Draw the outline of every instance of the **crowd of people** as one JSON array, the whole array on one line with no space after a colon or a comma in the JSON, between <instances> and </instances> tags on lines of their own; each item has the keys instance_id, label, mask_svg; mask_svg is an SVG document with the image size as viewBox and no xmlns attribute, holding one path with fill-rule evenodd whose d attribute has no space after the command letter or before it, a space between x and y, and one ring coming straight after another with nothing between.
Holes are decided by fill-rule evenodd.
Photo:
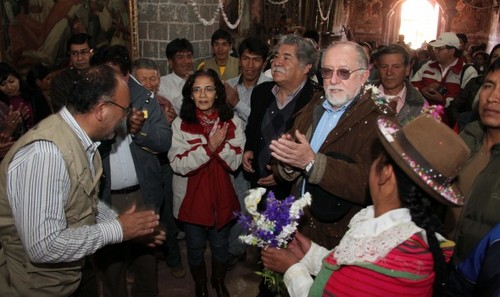
<instances>
[{"instance_id":1,"label":"crowd of people","mask_svg":"<svg viewBox=\"0 0 500 297\"><path fill-rule=\"evenodd\" d=\"M213 56L195 65L193 47L188 39L175 38L165 48L170 73L162 76L156 62L142 57L133 61L123 45L95 47L91 36L81 33L71 36L67 48L71 67L55 72L41 64L34 65L25 79L11 66L0 62L0 296L98 296L98 283L103 296L158 296L157 257L161 254L174 277L183 278L189 269L197 297L210 295L209 284L218 297L231 296L225 283L226 273L246 257L246 247L237 237L245 232L236 222L235 212L246 212L244 198L250 188L263 187L279 199L311 193L313 202L306 208L294 237L286 248L267 248L260 250L263 267L282 274L288 296L499 296L499 256L498 154L500 135L500 44L493 47L489 55L481 51L471 54L464 52L466 36L446 31L413 57L403 44L392 44L372 50L370 44L347 41L334 42L321 52L314 38L291 34L281 36L272 48L258 37L246 37L234 51L231 33L216 29L211 38ZM185 233L188 269L183 265L177 236ZM211 252L211 271L209 279L204 256L207 244ZM259 286L259 296L275 296L264 281ZM126 281L129 274L135 276L130 289Z\"/></svg>"}]
</instances>

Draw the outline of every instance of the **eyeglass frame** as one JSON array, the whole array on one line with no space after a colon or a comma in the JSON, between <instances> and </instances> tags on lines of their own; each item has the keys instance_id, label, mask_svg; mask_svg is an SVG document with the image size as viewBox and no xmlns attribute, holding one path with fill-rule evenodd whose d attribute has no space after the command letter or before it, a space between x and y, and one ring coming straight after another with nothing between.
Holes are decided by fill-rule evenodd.
<instances>
[{"instance_id":1,"label":"eyeglass frame","mask_svg":"<svg viewBox=\"0 0 500 297\"><path fill-rule=\"evenodd\" d=\"M203 92L207 93L208 92L213 93L211 92L216 92L217 90L216 86L207 86L203 87L193 87L192 89L192 93L195 94L201 94Z\"/></svg>"},{"instance_id":2,"label":"eyeglass frame","mask_svg":"<svg viewBox=\"0 0 500 297\"><path fill-rule=\"evenodd\" d=\"M331 79L333 76L334 71L338 77L342 80L349 80L351 76L351 74L357 71L362 70L367 70L366 68L362 67L352 70L347 69L349 68L342 68L334 69L326 67L321 67L323 68L320 68L321 75L323 78L324 79ZM331 71L331 75L325 75L324 71L325 69L329 71ZM345 74L342 74L338 71L345 71Z\"/></svg>"},{"instance_id":3,"label":"eyeglass frame","mask_svg":"<svg viewBox=\"0 0 500 297\"><path fill-rule=\"evenodd\" d=\"M107 103L109 103L120 108L125 114L127 116L129 116L131 114L132 108L130 106L124 107L115 102L111 100L105 100L102 102Z\"/></svg>"},{"instance_id":4,"label":"eyeglass frame","mask_svg":"<svg viewBox=\"0 0 500 297\"><path fill-rule=\"evenodd\" d=\"M88 48L77 51L69 51L70 56L76 56L74 57L83 56L87 56L93 53L93 49L89 48Z\"/></svg>"}]
</instances>

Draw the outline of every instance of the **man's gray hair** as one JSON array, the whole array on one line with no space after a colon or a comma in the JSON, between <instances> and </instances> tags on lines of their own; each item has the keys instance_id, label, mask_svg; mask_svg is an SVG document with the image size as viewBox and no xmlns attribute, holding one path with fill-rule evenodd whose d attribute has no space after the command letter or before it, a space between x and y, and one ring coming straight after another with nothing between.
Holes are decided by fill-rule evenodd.
<instances>
[{"instance_id":1,"label":"man's gray hair","mask_svg":"<svg viewBox=\"0 0 500 297\"><path fill-rule=\"evenodd\" d=\"M319 52L315 45L313 41L307 38L297 35L289 34L281 37L276 44L274 52L277 52L277 49L283 44L296 46L296 55L299 62L302 66L305 66L311 63L312 67L308 73L308 78L316 73L319 57Z\"/></svg>"},{"instance_id":2,"label":"man's gray hair","mask_svg":"<svg viewBox=\"0 0 500 297\"><path fill-rule=\"evenodd\" d=\"M369 59L367 55L362 46L361 46L357 43L349 41L342 41L338 42L335 42L328 46L327 50L339 46L346 46L351 47L354 51L356 55L356 59L357 67L359 68L363 68L367 70L368 70L369 63Z\"/></svg>"},{"instance_id":3,"label":"man's gray hair","mask_svg":"<svg viewBox=\"0 0 500 297\"><path fill-rule=\"evenodd\" d=\"M159 67L156 62L150 59L144 58L139 58L135 60L132 65L132 73L135 77L137 69L143 69L156 70L159 77L160 75L160 71Z\"/></svg>"}]
</instances>

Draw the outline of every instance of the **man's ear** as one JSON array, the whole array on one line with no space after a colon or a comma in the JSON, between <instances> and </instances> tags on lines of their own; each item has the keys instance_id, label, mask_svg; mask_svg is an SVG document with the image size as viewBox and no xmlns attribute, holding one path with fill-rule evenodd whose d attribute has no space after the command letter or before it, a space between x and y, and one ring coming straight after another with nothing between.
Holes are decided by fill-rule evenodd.
<instances>
[{"instance_id":1,"label":"man's ear","mask_svg":"<svg viewBox=\"0 0 500 297\"><path fill-rule=\"evenodd\" d=\"M104 118L104 114L106 111L104 107L105 107L106 103L103 101L102 101L98 103L97 104L94 109L94 114L96 118L98 121L102 121Z\"/></svg>"},{"instance_id":2,"label":"man's ear","mask_svg":"<svg viewBox=\"0 0 500 297\"><path fill-rule=\"evenodd\" d=\"M304 75L307 75L312 67L312 64L307 64L304 68Z\"/></svg>"},{"instance_id":3,"label":"man's ear","mask_svg":"<svg viewBox=\"0 0 500 297\"><path fill-rule=\"evenodd\" d=\"M408 66L405 66L405 76L408 77L410 75L411 69L410 65L406 65Z\"/></svg>"}]
</instances>

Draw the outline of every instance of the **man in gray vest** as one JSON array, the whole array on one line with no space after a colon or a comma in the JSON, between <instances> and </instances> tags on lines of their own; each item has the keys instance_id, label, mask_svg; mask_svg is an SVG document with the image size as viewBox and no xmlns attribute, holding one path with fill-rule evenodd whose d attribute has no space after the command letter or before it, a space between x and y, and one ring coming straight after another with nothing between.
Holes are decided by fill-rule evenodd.
<instances>
[{"instance_id":1,"label":"man in gray vest","mask_svg":"<svg viewBox=\"0 0 500 297\"><path fill-rule=\"evenodd\" d=\"M97 194L102 173L101 157L97 151L99 141L113 136L115 130L129 114L129 91L125 82L115 75L109 66L100 66L85 70L75 84L65 108L41 122L18 140L6 156L0 166L0 296L97 296L95 277L86 258L105 245L117 243L137 237L151 236L150 246L165 239L164 232L153 232L159 223L157 215L152 211L135 212L133 207L119 216L106 205L98 200Z\"/></svg>"}]
</instances>

